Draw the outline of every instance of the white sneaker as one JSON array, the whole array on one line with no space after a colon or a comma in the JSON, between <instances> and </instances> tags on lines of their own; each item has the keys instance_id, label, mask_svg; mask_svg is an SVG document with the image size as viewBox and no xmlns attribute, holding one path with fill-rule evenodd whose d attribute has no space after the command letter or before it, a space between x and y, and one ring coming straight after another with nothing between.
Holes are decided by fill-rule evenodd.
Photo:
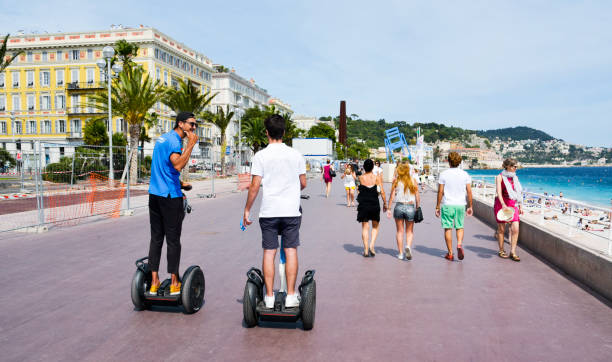
<instances>
[{"instance_id":1,"label":"white sneaker","mask_svg":"<svg viewBox=\"0 0 612 362\"><path fill-rule=\"evenodd\" d=\"M286 296L285 307L298 307L300 303L300 298L297 293L295 294L289 295L289 294Z\"/></svg>"},{"instance_id":2,"label":"white sneaker","mask_svg":"<svg viewBox=\"0 0 612 362\"><path fill-rule=\"evenodd\" d=\"M401 253L397 255L397 257L399 260L403 260L404 259L404 255L405 254Z\"/></svg>"},{"instance_id":3,"label":"white sneaker","mask_svg":"<svg viewBox=\"0 0 612 362\"><path fill-rule=\"evenodd\" d=\"M269 296L265 295L264 297L264 301L266 308L272 309L273 307L274 309L274 304L275 298L273 294L273 296Z\"/></svg>"}]
</instances>

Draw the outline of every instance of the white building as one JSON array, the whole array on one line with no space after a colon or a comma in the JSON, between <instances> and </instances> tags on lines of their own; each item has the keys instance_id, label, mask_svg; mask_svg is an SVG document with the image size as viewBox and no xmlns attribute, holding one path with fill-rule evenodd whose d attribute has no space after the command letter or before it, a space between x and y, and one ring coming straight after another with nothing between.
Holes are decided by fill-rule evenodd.
<instances>
[{"instance_id":1,"label":"white building","mask_svg":"<svg viewBox=\"0 0 612 362\"><path fill-rule=\"evenodd\" d=\"M277 98L270 98L268 102L270 106L274 106L281 114L287 114L291 115L293 114L293 110L292 110L290 105Z\"/></svg>"},{"instance_id":2,"label":"white building","mask_svg":"<svg viewBox=\"0 0 612 362\"><path fill-rule=\"evenodd\" d=\"M230 148L230 155L234 157L238 141L240 121L246 109L253 107L264 109L270 98L267 90L256 85L253 79L247 80L235 73L234 69L227 71L216 65L218 71L212 75L213 81L212 94L218 93L213 99L211 103L212 111L216 112L218 107L222 107L225 112L229 105L229 110L235 113L232 121L228 126L226 130L226 136L227 144ZM241 159L246 160L249 155L249 149L243 146ZM220 159L217 155L216 159Z\"/></svg>"}]
</instances>

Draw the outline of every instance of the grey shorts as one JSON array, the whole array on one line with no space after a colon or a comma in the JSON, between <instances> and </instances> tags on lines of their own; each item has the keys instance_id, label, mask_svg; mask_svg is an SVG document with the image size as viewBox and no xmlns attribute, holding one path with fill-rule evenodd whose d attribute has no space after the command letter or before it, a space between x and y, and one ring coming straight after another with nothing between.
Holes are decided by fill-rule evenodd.
<instances>
[{"instance_id":1,"label":"grey shorts","mask_svg":"<svg viewBox=\"0 0 612 362\"><path fill-rule=\"evenodd\" d=\"M403 219L407 221L414 221L414 217L415 215L416 209L414 204L396 203L393 213L394 218L397 219Z\"/></svg>"},{"instance_id":2,"label":"grey shorts","mask_svg":"<svg viewBox=\"0 0 612 362\"><path fill-rule=\"evenodd\" d=\"M300 245L299 238L299 231L301 224L301 216L295 217L282 217L260 218L259 219L262 235L262 249L275 249L279 248L279 243L278 236L280 235L282 239L284 248L296 248Z\"/></svg>"}]
</instances>

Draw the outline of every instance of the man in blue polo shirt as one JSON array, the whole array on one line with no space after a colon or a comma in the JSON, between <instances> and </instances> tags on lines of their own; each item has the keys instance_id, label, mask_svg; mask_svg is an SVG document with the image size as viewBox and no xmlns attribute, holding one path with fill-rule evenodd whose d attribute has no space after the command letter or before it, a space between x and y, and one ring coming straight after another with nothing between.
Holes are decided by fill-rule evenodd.
<instances>
[{"instance_id":1,"label":"man in blue polo shirt","mask_svg":"<svg viewBox=\"0 0 612 362\"><path fill-rule=\"evenodd\" d=\"M149 204L151 237L149 253L149 266L152 272L152 279L150 293L156 294L160 284L158 273L164 236L167 243L167 251L168 271L171 275L171 285L170 290L173 295L180 294L181 286L178 275L181 249L180 238L184 215L180 176L180 172L187 164L194 146L198 139L194 132L197 125L194 115L189 112L180 112L176 117L175 126L173 130L163 135L156 141L152 157L149 193ZM189 139L186 148L182 151L182 140L185 136Z\"/></svg>"}]
</instances>

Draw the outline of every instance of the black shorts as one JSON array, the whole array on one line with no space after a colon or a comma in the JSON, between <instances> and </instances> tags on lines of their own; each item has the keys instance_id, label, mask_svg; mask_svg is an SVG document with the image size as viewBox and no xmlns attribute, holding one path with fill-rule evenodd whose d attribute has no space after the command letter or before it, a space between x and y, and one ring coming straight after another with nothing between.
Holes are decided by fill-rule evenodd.
<instances>
[{"instance_id":1,"label":"black shorts","mask_svg":"<svg viewBox=\"0 0 612 362\"><path fill-rule=\"evenodd\" d=\"M284 248L296 248L300 245L299 238L299 231L301 224L301 216L295 217L282 217L260 218L259 219L262 235L262 249L277 249L279 246L278 236L281 235Z\"/></svg>"}]
</instances>

